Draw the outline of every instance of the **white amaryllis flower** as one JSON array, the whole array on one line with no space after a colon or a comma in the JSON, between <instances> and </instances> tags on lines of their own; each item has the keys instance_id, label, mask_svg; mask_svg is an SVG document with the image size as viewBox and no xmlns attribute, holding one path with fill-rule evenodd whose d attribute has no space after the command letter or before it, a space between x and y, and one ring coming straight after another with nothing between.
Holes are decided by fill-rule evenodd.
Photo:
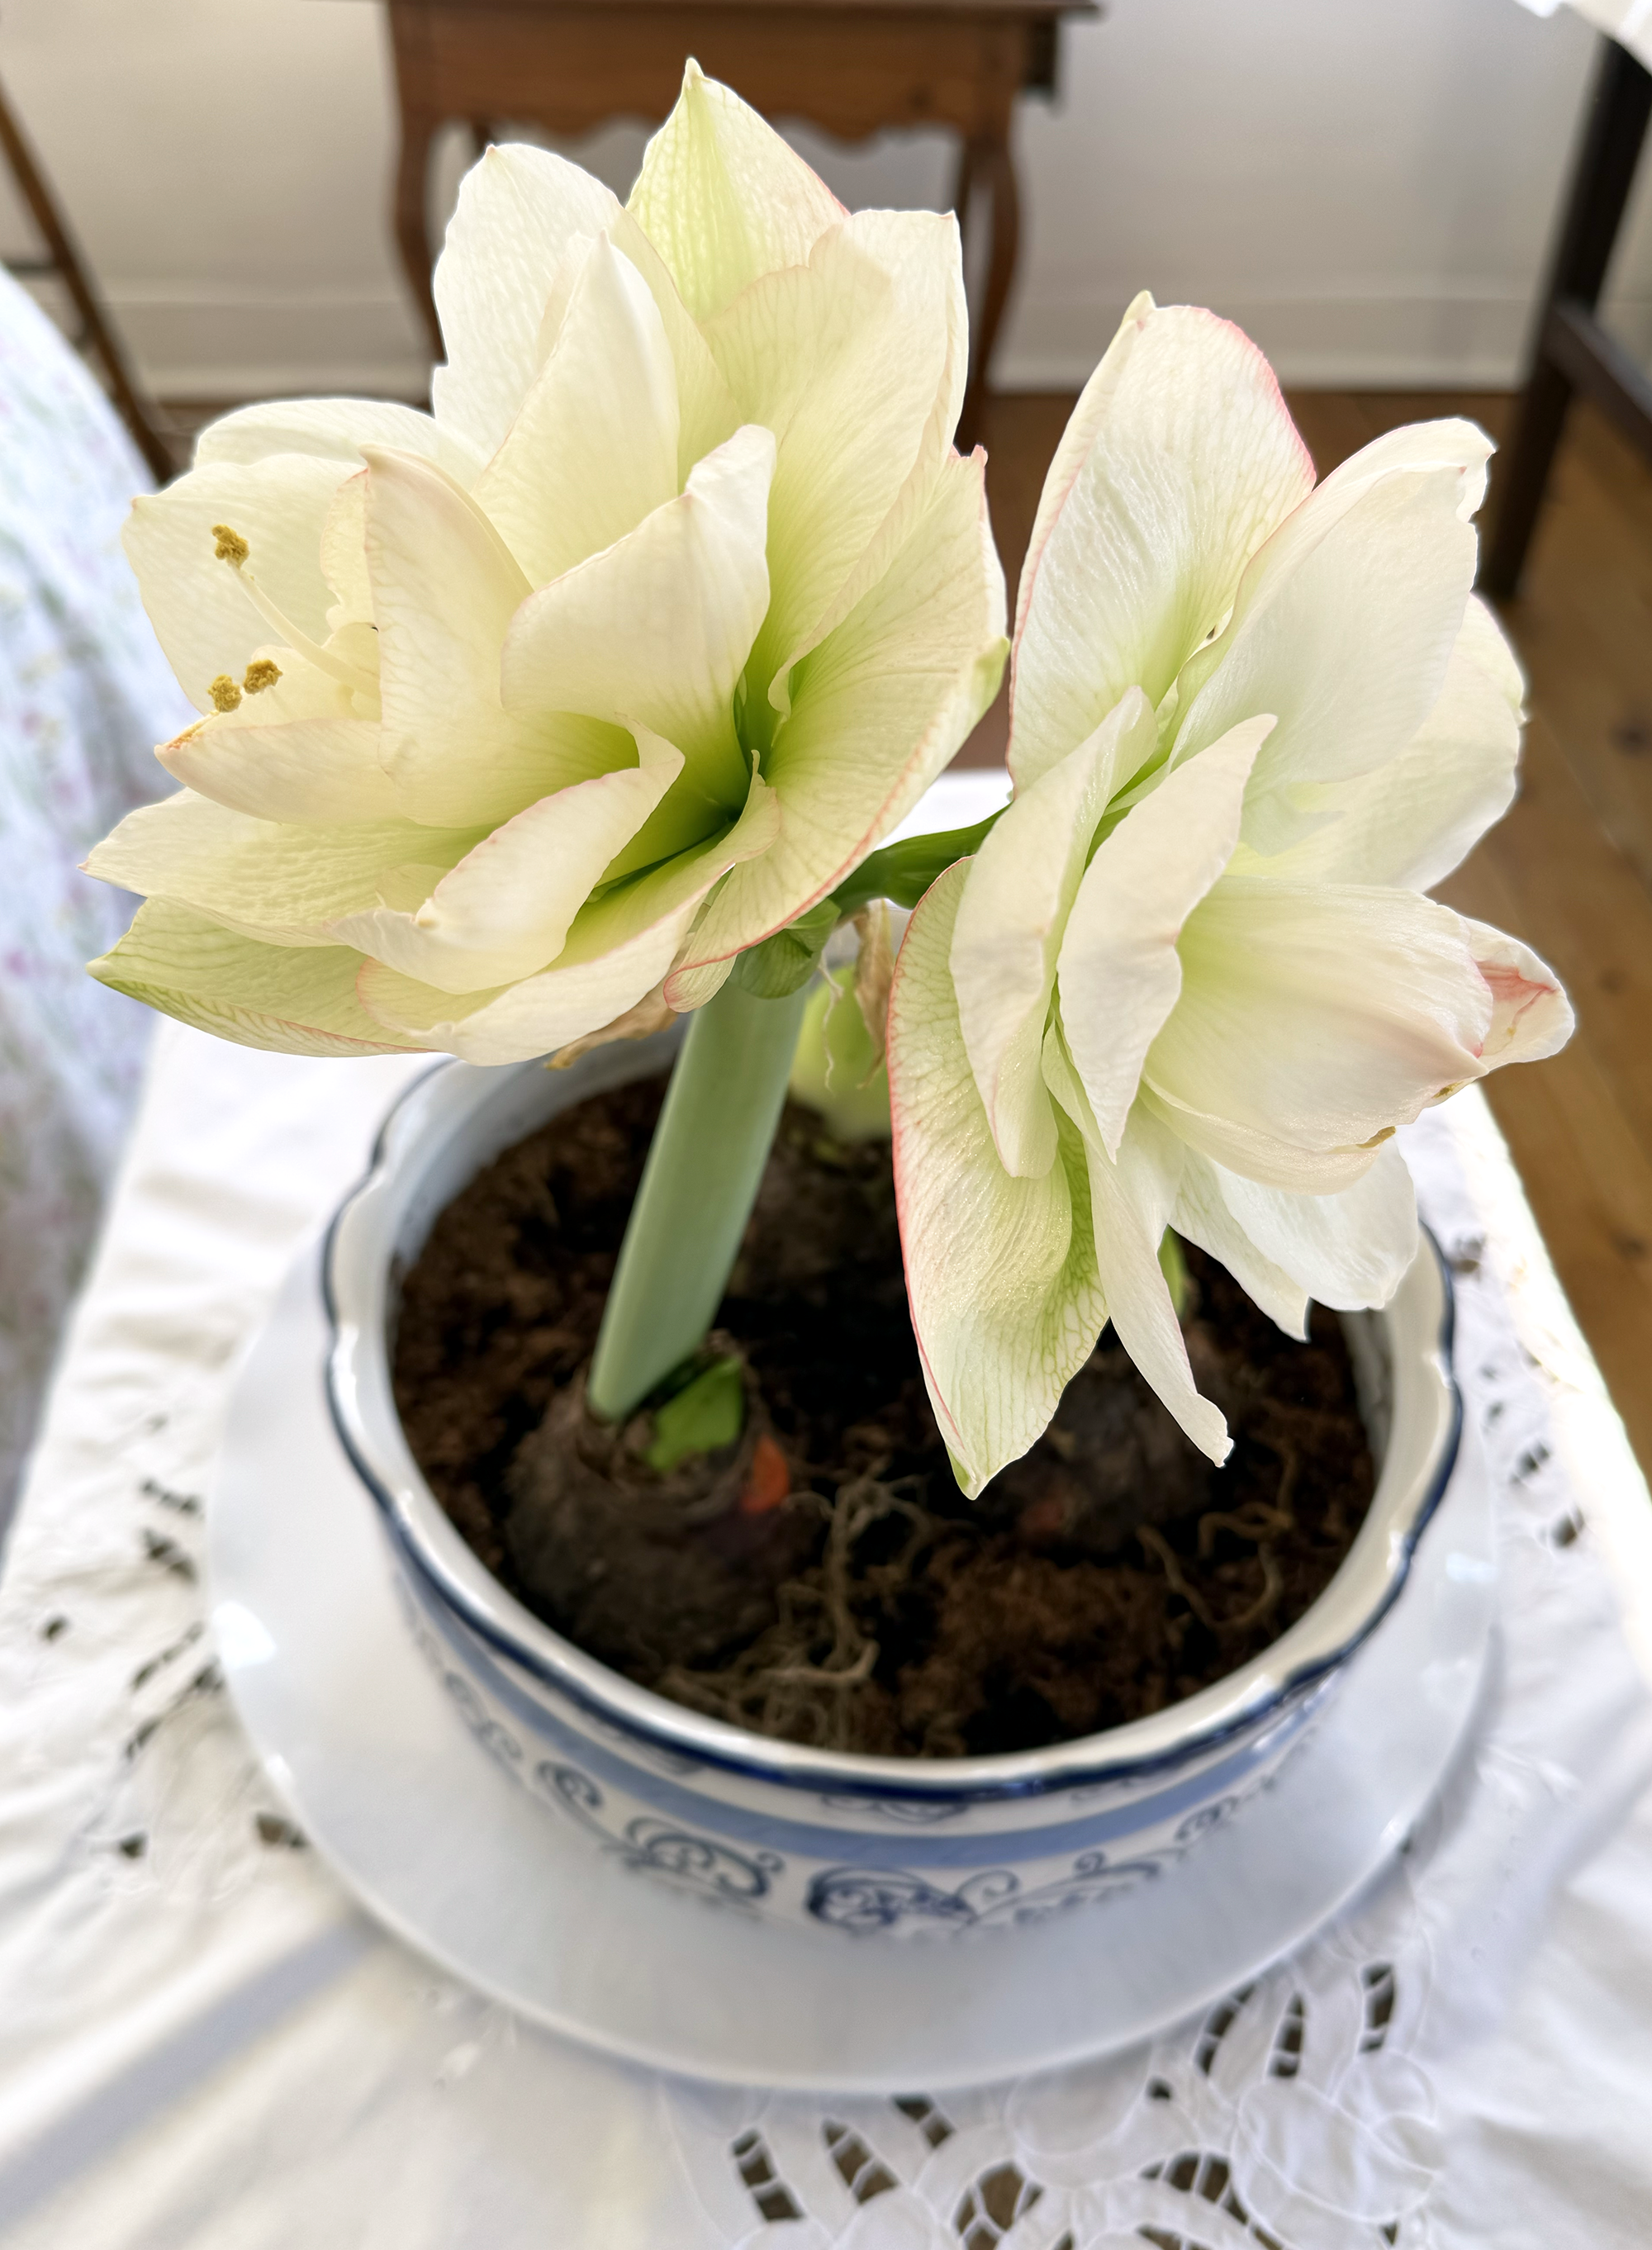
<instances>
[{"instance_id":1,"label":"white amaryllis flower","mask_svg":"<svg viewBox=\"0 0 1652 2250\"><path fill-rule=\"evenodd\" d=\"M1554 977L1525 948L1424 896L1506 806L1514 788L1522 683L1490 615L1470 595L1489 440L1458 420L1404 429L1374 443L1319 485L1265 361L1237 330L1208 313L1137 300L1082 397L1047 480L1020 596L1013 674L1012 803L979 851L932 887L912 921L896 968L888 1030L897 1186L913 1314L934 1405L968 1491L1036 1440L1106 1321L1192 1440L1219 1460L1229 1446L1222 1415L1197 1392L1158 1252L1166 1225L1210 1251L1289 1333L1303 1335L1308 1299L1343 1308L1385 1302L1416 1251L1416 1215L1394 1128L1468 1080L1561 1046L1573 1019Z\"/></svg>"},{"instance_id":2,"label":"white amaryllis flower","mask_svg":"<svg viewBox=\"0 0 1652 2250\"><path fill-rule=\"evenodd\" d=\"M993 694L1003 654L1003 589L985 520L982 462L951 450L968 350L957 227L950 216L845 211L757 114L693 67L626 206L576 166L532 148L493 148L467 178L435 280L448 362L435 374L433 414L346 399L250 408L206 431L190 474L135 509L128 545L162 644L204 719L159 753L184 790L124 822L88 866L150 901L96 975L175 1015L245 1043L328 1054L425 1046L495 1063L556 1049L627 1015L705 1000L736 956L822 898L903 818Z\"/></svg>"}]
</instances>

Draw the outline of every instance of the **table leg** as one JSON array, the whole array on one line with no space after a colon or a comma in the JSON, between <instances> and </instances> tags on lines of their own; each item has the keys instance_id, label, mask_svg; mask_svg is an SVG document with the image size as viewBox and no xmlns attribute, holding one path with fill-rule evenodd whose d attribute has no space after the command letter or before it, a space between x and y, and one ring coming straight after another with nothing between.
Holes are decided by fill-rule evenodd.
<instances>
[{"instance_id":1,"label":"table leg","mask_svg":"<svg viewBox=\"0 0 1652 2250\"><path fill-rule=\"evenodd\" d=\"M1643 443L1652 421L1652 391L1600 327L1595 312L1652 113L1652 75L1610 38L1603 39L1600 65L1545 301L1516 432L1503 465L1495 535L1481 573L1482 588L1499 598L1512 597L1517 585L1573 390L1581 383Z\"/></svg>"},{"instance_id":2,"label":"table leg","mask_svg":"<svg viewBox=\"0 0 1652 2250\"><path fill-rule=\"evenodd\" d=\"M977 187L986 190L991 200L991 230L986 267L978 314L972 317L970 369L958 431L959 450L970 450L983 437L985 401L992 357L1013 276L1019 242L1019 189L1006 131L966 140L961 151L955 205L968 241L971 206Z\"/></svg>"},{"instance_id":3,"label":"table leg","mask_svg":"<svg viewBox=\"0 0 1652 2250\"><path fill-rule=\"evenodd\" d=\"M427 189L429 156L438 122L432 116L403 111L401 144L395 190L394 227L404 269L416 305L428 331L435 357L442 356L442 340L432 287L432 260L427 219Z\"/></svg>"}]
</instances>

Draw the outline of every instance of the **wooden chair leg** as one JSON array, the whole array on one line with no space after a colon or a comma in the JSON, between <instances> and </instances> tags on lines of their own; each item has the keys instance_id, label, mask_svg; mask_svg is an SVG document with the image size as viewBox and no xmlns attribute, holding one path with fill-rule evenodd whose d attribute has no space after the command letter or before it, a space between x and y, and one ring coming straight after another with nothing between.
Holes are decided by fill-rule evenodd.
<instances>
[{"instance_id":1,"label":"wooden chair leg","mask_svg":"<svg viewBox=\"0 0 1652 2250\"><path fill-rule=\"evenodd\" d=\"M991 200L991 235L978 315L972 319L970 372L959 424L959 450L968 451L983 438L985 404L992 355L1013 277L1019 243L1020 220L1019 187L1006 133L967 141L960 162L959 187L961 197L978 184L988 191ZM967 223L967 203L960 204L960 218Z\"/></svg>"},{"instance_id":2,"label":"wooden chair leg","mask_svg":"<svg viewBox=\"0 0 1652 2250\"><path fill-rule=\"evenodd\" d=\"M1502 465L1495 533L1479 576L1483 590L1497 598L1512 598L1518 584L1579 369L1561 364L1563 355L1588 377L1606 343L1593 319L1634 179L1652 110L1652 75L1610 38L1603 38L1601 59L1545 295L1516 434ZM1586 339L1580 355L1573 339L1580 329Z\"/></svg>"},{"instance_id":3,"label":"wooden chair leg","mask_svg":"<svg viewBox=\"0 0 1652 2250\"><path fill-rule=\"evenodd\" d=\"M409 286L429 335L434 357L442 355L442 338L432 287L432 259L427 217L427 190L430 151L439 122L432 116L404 114L394 197L394 227Z\"/></svg>"}]
</instances>

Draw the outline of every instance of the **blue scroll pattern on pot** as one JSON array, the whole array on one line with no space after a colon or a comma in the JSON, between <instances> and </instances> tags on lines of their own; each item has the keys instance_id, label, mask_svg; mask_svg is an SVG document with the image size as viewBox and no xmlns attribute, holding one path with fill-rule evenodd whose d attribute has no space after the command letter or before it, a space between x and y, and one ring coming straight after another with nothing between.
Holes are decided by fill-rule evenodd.
<instances>
[{"instance_id":1,"label":"blue scroll pattern on pot","mask_svg":"<svg viewBox=\"0 0 1652 2250\"><path fill-rule=\"evenodd\" d=\"M761 1850L745 1853L648 1814L632 1818L617 1836L603 1825L604 1795L598 1784L577 1768L543 1760L535 1770L535 1779L546 1794L629 1870L654 1876L719 1904L749 1907L769 1895L774 1879L785 1872L785 1862L777 1853Z\"/></svg>"},{"instance_id":2,"label":"blue scroll pattern on pot","mask_svg":"<svg viewBox=\"0 0 1652 2250\"><path fill-rule=\"evenodd\" d=\"M1096 1905L1158 1874L1181 1854L1175 1849L1115 1862L1099 1850L1079 1856L1067 1875L1028 1889L1013 1869L1000 1868L978 1874L950 1889L914 1873L840 1867L816 1875L808 1888L807 1909L819 1922L854 1934L953 1932L992 1927L1027 1926L1081 1908Z\"/></svg>"}]
</instances>

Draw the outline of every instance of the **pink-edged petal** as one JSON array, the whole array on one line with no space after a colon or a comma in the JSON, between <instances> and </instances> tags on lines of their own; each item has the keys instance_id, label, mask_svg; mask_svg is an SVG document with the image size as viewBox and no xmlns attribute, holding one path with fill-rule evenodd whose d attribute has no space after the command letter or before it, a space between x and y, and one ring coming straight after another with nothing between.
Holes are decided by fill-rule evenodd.
<instances>
[{"instance_id":1,"label":"pink-edged petal","mask_svg":"<svg viewBox=\"0 0 1652 2250\"><path fill-rule=\"evenodd\" d=\"M228 808L266 821L342 824L391 819L398 812L394 790L378 760L379 726L370 721L337 718L225 727L206 721L156 750L162 765L188 788Z\"/></svg>"},{"instance_id":2,"label":"pink-edged petal","mask_svg":"<svg viewBox=\"0 0 1652 2250\"><path fill-rule=\"evenodd\" d=\"M245 694L237 708L198 721L156 751L161 764L190 789L235 811L269 821L348 822L393 818L397 810L391 785L378 763L378 722L352 715L355 700L348 687L288 649L266 644L256 652L253 662L274 666L280 677ZM253 676L266 682L267 671Z\"/></svg>"},{"instance_id":3,"label":"pink-edged petal","mask_svg":"<svg viewBox=\"0 0 1652 2250\"><path fill-rule=\"evenodd\" d=\"M1243 722L1189 766L1172 772L1130 811L1097 848L1079 883L1060 943L1058 985L1066 1046L1086 1091L1106 1155L1116 1159L1149 1051L1172 1013L1182 989L1182 966L1177 949L1185 921L1223 873L1238 841L1247 783L1273 721L1266 717ZM1144 733L1151 742L1152 714L1139 698Z\"/></svg>"},{"instance_id":4,"label":"pink-edged petal","mask_svg":"<svg viewBox=\"0 0 1652 2250\"><path fill-rule=\"evenodd\" d=\"M365 1013L356 993L361 956L343 948L289 948L261 943L170 902L152 901L140 908L129 931L111 951L88 965L97 980L186 1024L238 1045L324 1058L421 1051L423 1040L391 1031Z\"/></svg>"},{"instance_id":5,"label":"pink-edged petal","mask_svg":"<svg viewBox=\"0 0 1652 2250\"><path fill-rule=\"evenodd\" d=\"M962 1032L999 1160L1015 1177L1040 1177L1055 1159L1058 1128L1043 1075L1044 1039L1064 935L1098 825L1120 780L1132 775L1153 749L1157 734L1151 707L1137 688L1130 691L1087 741L1016 795L972 859L953 931L950 962Z\"/></svg>"},{"instance_id":6,"label":"pink-edged petal","mask_svg":"<svg viewBox=\"0 0 1652 2250\"><path fill-rule=\"evenodd\" d=\"M1188 307L1157 308L1145 295L1132 304L1116 338L1086 386L1047 478L1021 580L1017 618L1009 764L1023 787L1088 735L1130 686L1141 685L1156 707L1189 656L1225 618L1248 560L1313 487L1313 468L1262 354L1236 328L1209 313ZM1274 707L1259 703L1234 719Z\"/></svg>"},{"instance_id":7,"label":"pink-edged petal","mask_svg":"<svg viewBox=\"0 0 1652 2250\"><path fill-rule=\"evenodd\" d=\"M1570 1003L1553 972L1526 945L1489 926L1463 918L1462 924L1476 965L1490 992L1493 1008L1480 1053L1478 1076L1507 1064L1543 1059L1565 1046L1575 1028L1575 1016Z\"/></svg>"},{"instance_id":8,"label":"pink-edged petal","mask_svg":"<svg viewBox=\"0 0 1652 2250\"><path fill-rule=\"evenodd\" d=\"M1366 1148L1477 1070L1476 1059L1490 1019L1490 1001L1458 917L1444 907L1407 893L1347 887L1288 885L1226 876L1189 916L1181 938L1183 994L1148 1056L1144 1083L1167 1101L1311 1153Z\"/></svg>"},{"instance_id":9,"label":"pink-edged petal","mask_svg":"<svg viewBox=\"0 0 1652 2250\"><path fill-rule=\"evenodd\" d=\"M1177 1201L1184 1158L1181 1144L1149 1111L1137 1108L1115 1161L1102 1149L1085 1095L1057 1028L1052 1025L1045 1046L1045 1069L1051 1090L1064 1113L1081 1126L1088 1163L1096 1274L1113 1327L1133 1363L1192 1442L1218 1464L1227 1458L1232 1444L1222 1413L1197 1391L1184 1338L1158 1253Z\"/></svg>"},{"instance_id":10,"label":"pink-edged petal","mask_svg":"<svg viewBox=\"0 0 1652 2250\"><path fill-rule=\"evenodd\" d=\"M1012 1177L999 1162L958 1025L948 957L966 868L958 866L940 877L912 916L897 960L890 997L888 1050L896 1191L909 1295L928 1391L964 1491L972 1495L1035 1441L1051 1419L1067 1383L1089 1356L1107 1316L1091 1251L1086 1165L1075 1130L1064 1125L1059 1158L1038 1179Z\"/></svg>"},{"instance_id":11,"label":"pink-edged petal","mask_svg":"<svg viewBox=\"0 0 1652 2250\"><path fill-rule=\"evenodd\" d=\"M130 813L89 855L85 868L96 878L153 898L163 898L266 943L301 947L337 946L339 919L370 909L391 893L398 904L418 904L479 839L476 831L442 831L397 819L335 825L285 824L248 817L186 790Z\"/></svg>"}]
</instances>

